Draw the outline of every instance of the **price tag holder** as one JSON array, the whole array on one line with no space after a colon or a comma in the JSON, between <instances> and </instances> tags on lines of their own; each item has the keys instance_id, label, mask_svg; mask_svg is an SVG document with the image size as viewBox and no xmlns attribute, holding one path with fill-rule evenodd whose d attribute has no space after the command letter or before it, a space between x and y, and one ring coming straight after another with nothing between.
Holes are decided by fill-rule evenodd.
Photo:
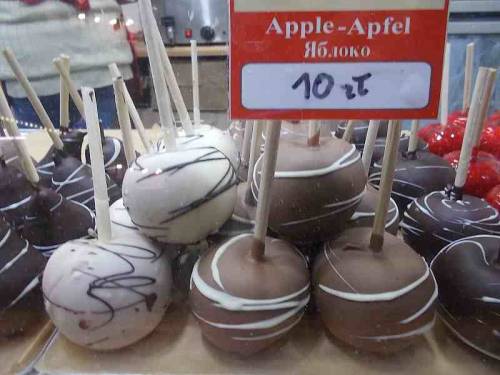
<instances>
[{"instance_id":1,"label":"price tag holder","mask_svg":"<svg viewBox=\"0 0 500 375\"><path fill-rule=\"evenodd\" d=\"M438 113L440 90L447 25L449 0L365 0L361 2L348 0L230 0L230 99L231 119L400 119L435 118Z\"/></svg>"}]
</instances>

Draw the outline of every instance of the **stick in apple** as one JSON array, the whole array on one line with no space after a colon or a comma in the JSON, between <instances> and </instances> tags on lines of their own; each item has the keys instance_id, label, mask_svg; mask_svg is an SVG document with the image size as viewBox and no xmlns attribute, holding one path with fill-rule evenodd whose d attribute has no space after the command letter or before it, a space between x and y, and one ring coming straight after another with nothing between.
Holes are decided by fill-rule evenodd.
<instances>
[{"instance_id":1,"label":"stick in apple","mask_svg":"<svg viewBox=\"0 0 500 375\"><path fill-rule=\"evenodd\" d=\"M156 96L160 117L160 121L164 138L164 142L166 149L175 149L175 143L176 131L173 119L171 113L171 109L169 93L165 80L159 48L153 33L153 26L148 14L148 6L151 7L151 3L146 0L138 0L141 20L143 28L149 60Z\"/></svg>"},{"instance_id":2,"label":"stick in apple","mask_svg":"<svg viewBox=\"0 0 500 375\"><path fill-rule=\"evenodd\" d=\"M355 120L349 120L346 126L346 128L342 137L343 140L350 143L354 130Z\"/></svg>"},{"instance_id":3,"label":"stick in apple","mask_svg":"<svg viewBox=\"0 0 500 375\"><path fill-rule=\"evenodd\" d=\"M372 232L370 240L370 247L373 251L378 252L383 248L386 219L386 214L389 206L397 157L397 153L399 146L401 130L401 123L399 120L389 121L389 128L387 138L386 149L384 154L380 187L380 198L376 209Z\"/></svg>"},{"instance_id":4,"label":"stick in apple","mask_svg":"<svg viewBox=\"0 0 500 375\"><path fill-rule=\"evenodd\" d=\"M164 72L164 76L167 82L169 90L178 113L184 130L188 136L193 134L193 126L179 87L174 71L162 40L161 35L154 17L151 0L140 0L139 3L142 4L142 8L145 12L146 19L152 32L152 38L158 49L160 59Z\"/></svg>"},{"instance_id":5,"label":"stick in apple","mask_svg":"<svg viewBox=\"0 0 500 375\"><path fill-rule=\"evenodd\" d=\"M122 80L120 84L129 113L141 139L141 140L146 152L149 153L152 151L151 146L151 142L148 136L141 118L138 111L128 90L124 81ZM114 79L122 76L120 71L116 63L111 63L108 67L111 73L112 78Z\"/></svg>"},{"instance_id":6,"label":"stick in apple","mask_svg":"<svg viewBox=\"0 0 500 375\"><path fill-rule=\"evenodd\" d=\"M111 239L111 223L109 209L109 200L104 164L101 135L98 116L95 94L93 88L83 87L82 92L88 132L94 193L98 239L101 242L109 242Z\"/></svg>"},{"instance_id":7,"label":"stick in apple","mask_svg":"<svg viewBox=\"0 0 500 375\"><path fill-rule=\"evenodd\" d=\"M199 76L198 57L197 40L190 40L191 50L191 56L192 78L193 102L193 111L194 127L199 126L201 123L200 105L199 86Z\"/></svg>"},{"instance_id":8,"label":"stick in apple","mask_svg":"<svg viewBox=\"0 0 500 375\"><path fill-rule=\"evenodd\" d=\"M119 124L121 130L123 143L124 147L125 156L127 161L127 167L135 160L135 151L133 141L130 118L128 108L124 98L123 87L124 82L122 76L120 76L113 79L113 84L115 99Z\"/></svg>"},{"instance_id":9,"label":"stick in apple","mask_svg":"<svg viewBox=\"0 0 500 375\"><path fill-rule=\"evenodd\" d=\"M419 124L419 120L413 120L411 126L410 136L408 148L407 152L410 154L416 152L418 147L418 141L419 143L418 136Z\"/></svg>"},{"instance_id":10,"label":"stick in apple","mask_svg":"<svg viewBox=\"0 0 500 375\"><path fill-rule=\"evenodd\" d=\"M14 74L26 93L28 98L40 120L47 132L53 143L55 148L59 150L63 150L63 143L60 137L34 89L22 69L12 50L8 48L3 50L3 54L6 60Z\"/></svg>"},{"instance_id":11,"label":"stick in apple","mask_svg":"<svg viewBox=\"0 0 500 375\"><path fill-rule=\"evenodd\" d=\"M281 121L271 121L267 123L266 135L266 139L263 159L263 163L261 179L259 189L259 196L257 205L255 230L254 234L254 238L258 241L259 245L252 248L252 257L257 260L263 259L265 248L265 239L267 231L270 208L270 192L275 171L278 151L281 126Z\"/></svg>"},{"instance_id":12,"label":"stick in apple","mask_svg":"<svg viewBox=\"0 0 500 375\"><path fill-rule=\"evenodd\" d=\"M362 161L366 177L368 177L369 172L373 155L375 143L377 138L380 122L379 120L371 120L369 123L362 156Z\"/></svg>"},{"instance_id":13,"label":"stick in apple","mask_svg":"<svg viewBox=\"0 0 500 375\"><path fill-rule=\"evenodd\" d=\"M28 150L25 139L20 133L15 120L8 103L8 102L5 94L0 84L0 115L6 119L4 123L8 134L12 139L18 154L21 159L22 166L27 178L33 185L37 185L40 179Z\"/></svg>"},{"instance_id":14,"label":"stick in apple","mask_svg":"<svg viewBox=\"0 0 500 375\"><path fill-rule=\"evenodd\" d=\"M466 50L466 55L464 73L464 90L462 111L465 113L470 107L471 102L472 86L473 73L474 63L474 58L475 44L472 42L467 45Z\"/></svg>"},{"instance_id":15,"label":"stick in apple","mask_svg":"<svg viewBox=\"0 0 500 375\"><path fill-rule=\"evenodd\" d=\"M481 129L486 117L494 86L496 75L496 70L482 67L479 70L472 99L471 106L469 110L466 128L456 175L452 194L455 200L460 200L462 196L462 191L467 179L468 171L473 149L477 142Z\"/></svg>"},{"instance_id":16,"label":"stick in apple","mask_svg":"<svg viewBox=\"0 0 500 375\"><path fill-rule=\"evenodd\" d=\"M440 110L440 122L442 125L446 125L448 120L449 92L449 84L450 62L450 50L451 48L450 43L447 43L445 49L443 66L442 81L441 91Z\"/></svg>"},{"instance_id":17,"label":"stick in apple","mask_svg":"<svg viewBox=\"0 0 500 375\"><path fill-rule=\"evenodd\" d=\"M264 126L264 120L254 120L252 135L248 168L245 197L245 203L248 205L255 206L256 203L252 191L251 186L253 179L253 175L255 167L256 162L260 153L260 143Z\"/></svg>"},{"instance_id":18,"label":"stick in apple","mask_svg":"<svg viewBox=\"0 0 500 375\"><path fill-rule=\"evenodd\" d=\"M319 121L311 120L310 119L308 126L308 138L307 142L308 146L319 146L320 142L320 125Z\"/></svg>"},{"instance_id":19,"label":"stick in apple","mask_svg":"<svg viewBox=\"0 0 500 375\"><path fill-rule=\"evenodd\" d=\"M65 84L71 98L81 116L85 119L85 115L83 102L77 87L71 78L70 69L66 70L63 59L60 57L53 60L53 64L55 68L59 73Z\"/></svg>"},{"instance_id":20,"label":"stick in apple","mask_svg":"<svg viewBox=\"0 0 500 375\"><path fill-rule=\"evenodd\" d=\"M70 121L69 114L69 91L62 74L60 74L60 129L68 129ZM63 70L69 74L70 68L70 58L66 55L61 55L60 58L62 64Z\"/></svg>"}]
</instances>

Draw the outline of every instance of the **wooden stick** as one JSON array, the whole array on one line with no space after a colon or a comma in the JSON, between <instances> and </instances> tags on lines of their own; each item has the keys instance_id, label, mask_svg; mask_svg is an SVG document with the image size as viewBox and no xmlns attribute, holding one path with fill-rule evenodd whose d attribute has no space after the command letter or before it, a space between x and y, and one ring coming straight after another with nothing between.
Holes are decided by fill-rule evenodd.
<instances>
[{"instance_id":1,"label":"wooden stick","mask_svg":"<svg viewBox=\"0 0 500 375\"><path fill-rule=\"evenodd\" d=\"M467 45L466 50L466 55L464 73L464 90L462 111L465 113L470 107L471 102L472 86L473 74L474 62L474 58L475 44L472 42Z\"/></svg>"},{"instance_id":2,"label":"wooden stick","mask_svg":"<svg viewBox=\"0 0 500 375\"><path fill-rule=\"evenodd\" d=\"M308 137L307 144L312 147L319 146L320 142L320 125L319 121L311 120L308 125Z\"/></svg>"},{"instance_id":3,"label":"wooden stick","mask_svg":"<svg viewBox=\"0 0 500 375\"><path fill-rule=\"evenodd\" d=\"M496 70L488 68L481 67L478 73L467 121L465 133L460 155L455 181L454 185L456 189L461 190L464 186L467 179L468 171L473 149L476 143L478 138L487 114L490 101L496 76Z\"/></svg>"},{"instance_id":4,"label":"wooden stick","mask_svg":"<svg viewBox=\"0 0 500 375\"><path fill-rule=\"evenodd\" d=\"M143 29L151 70L160 117L160 121L164 138L164 145L167 150L175 149L175 142L176 130L173 119L171 115L170 103L170 99L163 71L159 48L153 33L153 26L148 15L148 5L151 9L151 3L147 0L139 0L138 2Z\"/></svg>"},{"instance_id":5,"label":"wooden stick","mask_svg":"<svg viewBox=\"0 0 500 375\"><path fill-rule=\"evenodd\" d=\"M365 177L368 177L369 172L371 165L372 158L380 124L380 120L371 120L368 126L368 130L364 145L362 157L362 161L364 168L365 173Z\"/></svg>"},{"instance_id":6,"label":"wooden stick","mask_svg":"<svg viewBox=\"0 0 500 375\"><path fill-rule=\"evenodd\" d=\"M419 120L413 120L411 125L411 129L409 142L408 149L408 153L413 153L417 151L419 142L418 137L419 124Z\"/></svg>"},{"instance_id":7,"label":"wooden stick","mask_svg":"<svg viewBox=\"0 0 500 375\"><path fill-rule=\"evenodd\" d=\"M448 120L449 92L450 56L450 43L447 43L445 49L443 65L442 82L441 88L440 111L440 122L442 125L446 125Z\"/></svg>"},{"instance_id":8,"label":"wooden stick","mask_svg":"<svg viewBox=\"0 0 500 375\"><path fill-rule=\"evenodd\" d=\"M34 360L36 356L40 351L42 347L47 341L54 331L55 327L49 319L45 324L40 330L24 351L16 362L11 369L11 373L21 373L24 368L32 361Z\"/></svg>"},{"instance_id":9,"label":"wooden stick","mask_svg":"<svg viewBox=\"0 0 500 375\"><path fill-rule=\"evenodd\" d=\"M250 152L251 146L252 137L254 121L248 120L249 121L245 121L244 129L244 133L242 143L241 160L241 164L246 167L249 163Z\"/></svg>"},{"instance_id":10,"label":"wooden stick","mask_svg":"<svg viewBox=\"0 0 500 375\"><path fill-rule=\"evenodd\" d=\"M198 59L197 40L190 40L191 48L191 56L192 78L193 102L193 110L194 126L200 126L201 122L200 106L199 85L199 72Z\"/></svg>"},{"instance_id":11,"label":"wooden stick","mask_svg":"<svg viewBox=\"0 0 500 375\"><path fill-rule=\"evenodd\" d=\"M1 84L0 86L0 115L5 118L4 125L6 128L8 134L13 140L14 145L20 158L22 166L28 180L35 186L40 180L38 173L28 150L25 138L20 133L15 119L10 108Z\"/></svg>"},{"instance_id":12,"label":"wooden stick","mask_svg":"<svg viewBox=\"0 0 500 375\"><path fill-rule=\"evenodd\" d=\"M383 246L387 211L389 207L390 200L397 158L397 153L399 146L401 130L401 123L399 120L389 121L389 128L386 147L383 160L382 173L380 185L380 193L374 220L372 232L370 240L370 248L375 252L380 252Z\"/></svg>"},{"instance_id":13,"label":"wooden stick","mask_svg":"<svg viewBox=\"0 0 500 375\"><path fill-rule=\"evenodd\" d=\"M3 54L6 60L14 74L26 93L28 98L41 122L51 139L56 149L61 150L63 149L63 144L60 137L48 115L40 100L28 79L11 49L8 48L3 50Z\"/></svg>"},{"instance_id":14,"label":"wooden stick","mask_svg":"<svg viewBox=\"0 0 500 375\"><path fill-rule=\"evenodd\" d=\"M69 91L67 86L64 80L64 77L60 73L60 129L68 129L70 121L69 114ZM70 70L70 58L66 55L61 55L60 58L63 70L69 74Z\"/></svg>"},{"instance_id":15,"label":"wooden stick","mask_svg":"<svg viewBox=\"0 0 500 375\"><path fill-rule=\"evenodd\" d=\"M129 113L136 128L138 133L146 152L149 153L152 151L151 142L136 107L126 85L122 79L121 83L123 96L128 108ZM111 73L112 78L115 79L122 76L120 71L116 63L111 63L108 67Z\"/></svg>"},{"instance_id":16,"label":"wooden stick","mask_svg":"<svg viewBox=\"0 0 500 375\"><path fill-rule=\"evenodd\" d=\"M356 120L349 120L346 126L342 139L345 141L350 143L354 130L354 128Z\"/></svg>"},{"instance_id":17,"label":"wooden stick","mask_svg":"<svg viewBox=\"0 0 500 375\"><path fill-rule=\"evenodd\" d=\"M158 48L160 57L168 87L184 130L187 136L193 135L193 126L179 87L175 74L161 37L152 9L151 0L141 0L143 4L149 24L151 28L153 40L156 44Z\"/></svg>"},{"instance_id":18,"label":"wooden stick","mask_svg":"<svg viewBox=\"0 0 500 375\"><path fill-rule=\"evenodd\" d=\"M270 207L270 192L275 171L278 151L281 126L281 121L271 121L267 123L265 148L264 152L261 179L259 187L259 194L256 215L256 221L254 237L259 246L253 246L251 255L254 259L259 260L263 259L265 251L265 240L267 231Z\"/></svg>"},{"instance_id":19,"label":"wooden stick","mask_svg":"<svg viewBox=\"0 0 500 375\"><path fill-rule=\"evenodd\" d=\"M248 205L255 206L256 203L252 191L251 186L253 178L253 174L255 167L256 162L260 153L260 143L264 126L264 121L260 120L254 121L252 135L250 151L250 155L248 164L247 183L245 195L245 203Z\"/></svg>"},{"instance_id":20,"label":"wooden stick","mask_svg":"<svg viewBox=\"0 0 500 375\"><path fill-rule=\"evenodd\" d=\"M115 101L117 110L119 125L121 130L124 147L125 156L127 161L127 166L130 166L136 157L133 141L131 125L129 113L127 105L124 98L123 89L123 76L118 77L113 79L113 85L115 97Z\"/></svg>"},{"instance_id":21,"label":"wooden stick","mask_svg":"<svg viewBox=\"0 0 500 375\"><path fill-rule=\"evenodd\" d=\"M88 137L91 160L92 175L94 190L94 197L96 213L96 217L98 240L101 242L110 242L112 233L111 230L111 223L109 209L109 200L104 163L101 134L100 129L95 94L93 88L83 87L82 92L88 132Z\"/></svg>"},{"instance_id":22,"label":"wooden stick","mask_svg":"<svg viewBox=\"0 0 500 375\"><path fill-rule=\"evenodd\" d=\"M85 119L85 114L83 102L77 87L73 81L70 75L70 71L65 69L64 63L61 58L56 58L53 60L53 64L56 70L57 70L64 81L69 92L70 97L75 105L81 116Z\"/></svg>"}]
</instances>

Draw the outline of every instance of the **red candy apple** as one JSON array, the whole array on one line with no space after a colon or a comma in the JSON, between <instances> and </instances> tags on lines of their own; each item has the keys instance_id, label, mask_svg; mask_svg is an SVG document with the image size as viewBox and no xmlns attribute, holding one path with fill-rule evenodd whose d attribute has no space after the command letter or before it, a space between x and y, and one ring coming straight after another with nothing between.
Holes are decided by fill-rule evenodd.
<instances>
[{"instance_id":1,"label":"red candy apple","mask_svg":"<svg viewBox=\"0 0 500 375\"><path fill-rule=\"evenodd\" d=\"M442 156L453 151L460 150L461 148L465 131L464 127L451 124L447 126L436 132L431 136L427 142L429 147L429 151L437 155Z\"/></svg>"},{"instance_id":2,"label":"red candy apple","mask_svg":"<svg viewBox=\"0 0 500 375\"><path fill-rule=\"evenodd\" d=\"M428 143L429 139L432 137L435 132L440 131L443 127L442 125L438 123L433 123L435 124L430 124L424 127L420 128L417 134L417 136L425 142Z\"/></svg>"},{"instance_id":3,"label":"red candy apple","mask_svg":"<svg viewBox=\"0 0 500 375\"><path fill-rule=\"evenodd\" d=\"M500 163L492 154L474 149L468 172L467 180L463 191L468 194L483 198L485 197L489 190L500 183ZM445 161L446 160L455 168L457 167L460 156L460 151L454 151L444 156Z\"/></svg>"},{"instance_id":4,"label":"red candy apple","mask_svg":"<svg viewBox=\"0 0 500 375\"><path fill-rule=\"evenodd\" d=\"M500 160L500 126L496 126L490 124L483 130L480 141L479 149L493 154L496 158Z\"/></svg>"},{"instance_id":5,"label":"red candy apple","mask_svg":"<svg viewBox=\"0 0 500 375\"><path fill-rule=\"evenodd\" d=\"M467 121L468 112L458 111L456 111L449 115L448 120L448 124L459 126L465 128Z\"/></svg>"}]
</instances>

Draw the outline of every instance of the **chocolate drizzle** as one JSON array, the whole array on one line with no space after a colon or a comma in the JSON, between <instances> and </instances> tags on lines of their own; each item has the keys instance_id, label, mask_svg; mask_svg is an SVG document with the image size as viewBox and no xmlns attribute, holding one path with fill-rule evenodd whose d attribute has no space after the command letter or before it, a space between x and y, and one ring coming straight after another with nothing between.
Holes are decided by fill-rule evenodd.
<instances>
[{"instance_id":1,"label":"chocolate drizzle","mask_svg":"<svg viewBox=\"0 0 500 375\"><path fill-rule=\"evenodd\" d=\"M439 190L453 182L455 175L455 171L446 161L439 157L426 151L418 151L415 153L409 154L405 152L400 154L400 157L396 165L393 186L391 196L398 206L399 212L402 217L408 206L412 201L434 191ZM377 188L380 183L382 165L376 162L370 172L368 182Z\"/></svg>"},{"instance_id":2,"label":"chocolate drizzle","mask_svg":"<svg viewBox=\"0 0 500 375\"><path fill-rule=\"evenodd\" d=\"M430 330L434 323L434 303L438 294L436 284L427 264L398 238L386 233L384 237L383 249L379 252L375 252L370 248L371 228L353 228L344 232L337 240L325 243L323 250L316 259L313 270L313 276L316 302L323 322L328 330L337 338L359 349L374 352L392 352L400 350L411 344L415 338Z\"/></svg>"},{"instance_id":3,"label":"chocolate drizzle","mask_svg":"<svg viewBox=\"0 0 500 375\"><path fill-rule=\"evenodd\" d=\"M113 137L102 137L103 141L102 143L104 160L105 171L111 178L114 181L120 186L121 185L128 166L122 141ZM91 164L90 153L88 145L85 151L85 163Z\"/></svg>"},{"instance_id":4,"label":"chocolate drizzle","mask_svg":"<svg viewBox=\"0 0 500 375\"><path fill-rule=\"evenodd\" d=\"M50 256L54 250L66 242L75 239L88 236L90 230L95 230L95 215L91 210L82 204L74 201L66 200L62 195L57 193L50 189L42 188L33 194L25 220L25 225L23 229L23 236L31 242L34 248L46 256Z\"/></svg>"},{"instance_id":5,"label":"chocolate drizzle","mask_svg":"<svg viewBox=\"0 0 500 375\"><path fill-rule=\"evenodd\" d=\"M124 205L128 210L133 223L150 237L163 242L179 243L171 236L169 228L174 222L190 213L200 209L206 204L214 201L230 191L235 195L237 180L236 170L230 159L216 147L196 147L186 150L144 155L135 160L127 172L124 185ZM158 212L141 213L145 208L142 195L135 195L134 192L145 191L150 191L149 186L154 186L156 190L166 185L168 189L158 194L174 194L174 188L176 181L184 182L188 174L192 174L194 186L178 186L183 190L184 199L180 200L174 195L168 197L169 202L165 202L166 207L161 208L157 203L151 209ZM215 227L212 231L221 226L223 222L208 223ZM213 168L214 172L210 177L207 173L207 168ZM191 243L197 242L205 237L197 239ZM199 173L201 180L196 180ZM234 207L234 202L228 208ZM228 218L224 217L224 221Z\"/></svg>"},{"instance_id":6,"label":"chocolate drizzle","mask_svg":"<svg viewBox=\"0 0 500 375\"><path fill-rule=\"evenodd\" d=\"M49 261L44 277L43 289L48 311L61 332L74 342L97 349L114 349L128 345L147 335L160 321L170 299L171 273L164 251L156 248L147 240L137 237L126 237L103 244L95 240L77 240L68 242L59 249ZM82 300L78 302L67 293L68 289L64 284L72 285L76 294L83 293L86 297L78 296ZM61 262L65 262L63 269L59 269Z\"/></svg>"},{"instance_id":7,"label":"chocolate drizzle","mask_svg":"<svg viewBox=\"0 0 500 375\"><path fill-rule=\"evenodd\" d=\"M52 182L52 188L57 192L61 194L67 199L82 203L92 210L95 208L91 166L83 164L77 159L61 151L56 151L54 159L56 165L54 171ZM122 196L119 186L107 175L108 192L111 204Z\"/></svg>"},{"instance_id":8,"label":"chocolate drizzle","mask_svg":"<svg viewBox=\"0 0 500 375\"><path fill-rule=\"evenodd\" d=\"M461 200L452 199L445 191L436 191L415 200L408 208L400 225L404 239L414 250L423 256L430 262L441 249L452 242L468 236L487 234L488 235L500 235L500 216L498 211L483 200L479 198L467 195L463 195Z\"/></svg>"},{"instance_id":9,"label":"chocolate drizzle","mask_svg":"<svg viewBox=\"0 0 500 375\"><path fill-rule=\"evenodd\" d=\"M257 261L248 254L255 246L264 246L257 243L251 234L244 234L233 238L204 254L195 265L192 275L190 298L193 313L199 322L203 335L216 346L226 351L249 355L264 349L289 332L301 319L309 299L309 279L306 261L297 249L284 241L267 237L265 257Z\"/></svg>"},{"instance_id":10,"label":"chocolate drizzle","mask_svg":"<svg viewBox=\"0 0 500 375\"><path fill-rule=\"evenodd\" d=\"M495 264L500 253L500 236L494 235L479 235L461 239L446 246L432 261L431 266L439 286L438 310L443 321L450 330L462 341L474 349L500 361L500 269Z\"/></svg>"},{"instance_id":11,"label":"chocolate drizzle","mask_svg":"<svg viewBox=\"0 0 500 375\"><path fill-rule=\"evenodd\" d=\"M297 244L320 242L333 238L342 231L360 203L364 194L366 182L360 155L354 146L344 141L333 138L322 138L319 147L308 147L304 138L292 140L281 141L278 153L277 164L271 191L271 204L269 220L269 227L281 236ZM262 167L262 157L256 162L252 186L252 190L256 200L258 192L257 187L260 183L260 171Z\"/></svg>"}]
</instances>

